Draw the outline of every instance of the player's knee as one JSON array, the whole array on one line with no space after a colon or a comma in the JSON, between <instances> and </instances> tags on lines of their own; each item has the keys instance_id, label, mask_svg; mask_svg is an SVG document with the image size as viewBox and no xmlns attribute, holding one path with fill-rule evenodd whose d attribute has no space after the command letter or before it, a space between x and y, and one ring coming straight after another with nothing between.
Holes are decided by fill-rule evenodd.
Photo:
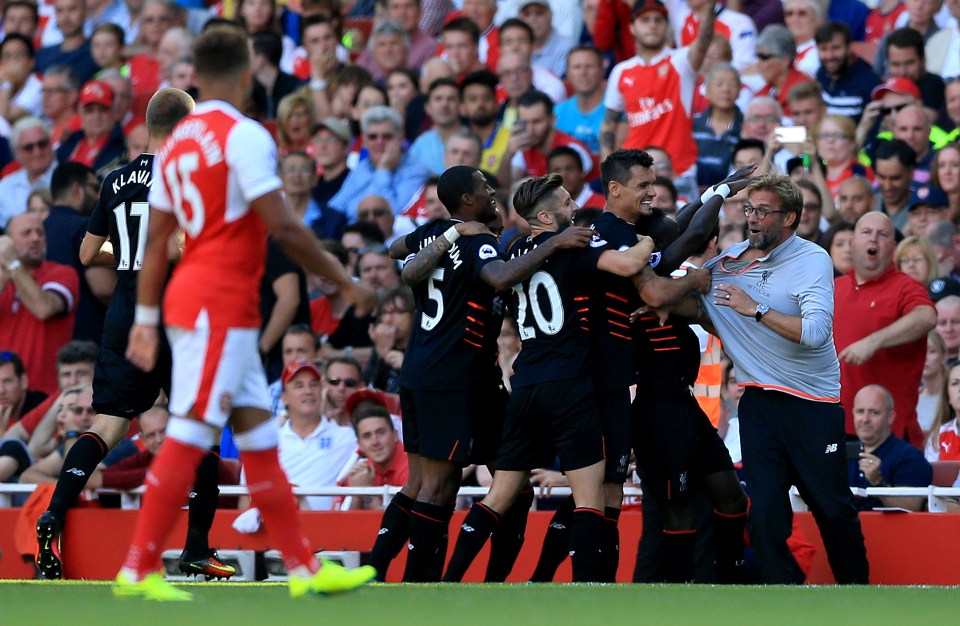
<instances>
[{"instance_id":1,"label":"player's knee","mask_svg":"<svg viewBox=\"0 0 960 626\"><path fill-rule=\"evenodd\" d=\"M98 414L95 419L89 431L94 433L111 449L116 446L129 430L130 420L125 419L117 416L102 414Z\"/></svg>"},{"instance_id":2,"label":"player's knee","mask_svg":"<svg viewBox=\"0 0 960 626\"><path fill-rule=\"evenodd\" d=\"M218 431L212 426L200 421L181 417L172 416L168 423L166 436L186 445L204 450L208 450L216 442Z\"/></svg>"},{"instance_id":3,"label":"player's knee","mask_svg":"<svg viewBox=\"0 0 960 626\"><path fill-rule=\"evenodd\" d=\"M278 447L279 437L279 429L274 419L268 419L249 429L242 432L235 432L233 437L238 450L245 451L262 451Z\"/></svg>"}]
</instances>

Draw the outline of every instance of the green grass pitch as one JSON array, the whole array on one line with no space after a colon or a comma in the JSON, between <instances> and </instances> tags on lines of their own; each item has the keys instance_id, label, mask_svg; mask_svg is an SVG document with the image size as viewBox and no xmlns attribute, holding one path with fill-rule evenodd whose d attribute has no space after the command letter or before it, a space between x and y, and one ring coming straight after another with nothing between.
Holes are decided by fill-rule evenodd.
<instances>
[{"instance_id":1,"label":"green grass pitch","mask_svg":"<svg viewBox=\"0 0 960 626\"><path fill-rule=\"evenodd\" d=\"M601 624L672 625L812 625L843 624L895 625L956 623L960 589L940 587L742 587L625 585L371 585L346 596L289 599L285 585L266 583L189 583L182 586L196 594L193 603L160 603L113 598L107 582L68 581L64 582L1 581L0 586L0 625L11 626L42 624L95 625L211 624L276 626L283 624L338 626L401 626L409 624L522 626L575 624L586 626Z\"/></svg>"}]
</instances>

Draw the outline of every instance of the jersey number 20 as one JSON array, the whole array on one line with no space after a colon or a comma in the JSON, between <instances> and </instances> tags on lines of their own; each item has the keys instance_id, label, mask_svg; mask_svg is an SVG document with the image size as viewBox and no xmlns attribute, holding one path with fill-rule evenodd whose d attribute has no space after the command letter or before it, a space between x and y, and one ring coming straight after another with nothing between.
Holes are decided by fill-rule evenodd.
<instances>
[{"instance_id":1,"label":"jersey number 20","mask_svg":"<svg viewBox=\"0 0 960 626\"><path fill-rule=\"evenodd\" d=\"M537 336L533 326L527 326L528 305L532 315L534 324L541 333L547 335L555 335L562 329L564 321L564 311L557 284L551 275L543 271L537 271L529 280L529 302L521 284L514 288L518 298L518 325L521 341ZM541 292L545 293L550 306L549 319L540 300Z\"/></svg>"}]
</instances>

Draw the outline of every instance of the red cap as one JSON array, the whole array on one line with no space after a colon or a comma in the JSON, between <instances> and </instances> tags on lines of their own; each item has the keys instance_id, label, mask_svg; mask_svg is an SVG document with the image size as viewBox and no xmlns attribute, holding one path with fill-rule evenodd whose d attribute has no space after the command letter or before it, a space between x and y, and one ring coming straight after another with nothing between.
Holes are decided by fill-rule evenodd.
<instances>
[{"instance_id":1,"label":"red cap","mask_svg":"<svg viewBox=\"0 0 960 626\"><path fill-rule=\"evenodd\" d=\"M290 380L302 371L306 371L310 373L319 381L322 377L320 370L310 361L304 361L300 361L292 362L285 367L282 373L282 384L285 388L290 381Z\"/></svg>"},{"instance_id":2,"label":"red cap","mask_svg":"<svg viewBox=\"0 0 960 626\"><path fill-rule=\"evenodd\" d=\"M890 78L880 85L874 88L871 94L873 101L878 100L884 96L887 92L904 95L910 95L919 100L922 98L918 87L915 82L908 78L902 77Z\"/></svg>"},{"instance_id":3,"label":"red cap","mask_svg":"<svg viewBox=\"0 0 960 626\"><path fill-rule=\"evenodd\" d=\"M654 11L659 13L666 18L668 15L668 11L662 0L637 0L633 6L631 16L634 18L641 14L648 11Z\"/></svg>"},{"instance_id":4,"label":"red cap","mask_svg":"<svg viewBox=\"0 0 960 626\"><path fill-rule=\"evenodd\" d=\"M91 104L98 104L107 108L113 107L113 92L109 85L105 82L101 80L92 80L84 85L80 93L79 99L79 103L81 107Z\"/></svg>"},{"instance_id":5,"label":"red cap","mask_svg":"<svg viewBox=\"0 0 960 626\"><path fill-rule=\"evenodd\" d=\"M345 403L345 407L348 414L352 414L359 403L363 401L371 401L381 405L386 409L387 403L386 397L383 392L368 388L362 388L349 395Z\"/></svg>"}]
</instances>

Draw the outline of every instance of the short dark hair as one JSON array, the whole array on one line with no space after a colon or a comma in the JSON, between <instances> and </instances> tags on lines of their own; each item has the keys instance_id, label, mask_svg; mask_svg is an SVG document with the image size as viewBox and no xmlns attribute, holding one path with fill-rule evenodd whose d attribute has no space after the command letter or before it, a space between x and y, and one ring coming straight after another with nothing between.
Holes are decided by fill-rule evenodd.
<instances>
[{"instance_id":1,"label":"short dark hair","mask_svg":"<svg viewBox=\"0 0 960 626\"><path fill-rule=\"evenodd\" d=\"M467 75L460 83L460 94L462 99L465 92L468 87L474 85L481 85L486 87L495 93L500 80L496 74L489 70L478 70Z\"/></svg>"},{"instance_id":2,"label":"short dark hair","mask_svg":"<svg viewBox=\"0 0 960 626\"><path fill-rule=\"evenodd\" d=\"M300 36L301 42L304 38L304 35L307 29L313 26L323 24L329 25L338 38L341 36L337 29L336 24L328 16L320 14L302 16L300 28Z\"/></svg>"},{"instance_id":3,"label":"short dark hair","mask_svg":"<svg viewBox=\"0 0 960 626\"><path fill-rule=\"evenodd\" d=\"M391 431L395 430L393 422L387 409L381 405L376 404L371 401L362 401L362 405L355 409L350 419L355 432L357 431L359 423L365 419L372 418L380 418L385 420L389 426Z\"/></svg>"},{"instance_id":4,"label":"short dark hair","mask_svg":"<svg viewBox=\"0 0 960 626\"><path fill-rule=\"evenodd\" d=\"M467 33L475 44L479 44L481 33L478 25L472 19L465 17L460 17L454 19L443 25L441 29L441 34L451 31L457 31Z\"/></svg>"},{"instance_id":5,"label":"short dark hair","mask_svg":"<svg viewBox=\"0 0 960 626\"><path fill-rule=\"evenodd\" d=\"M524 107L528 108L538 105L543 105L548 116L553 115L553 101L548 95L540 91L533 89L523 94L518 100L518 107Z\"/></svg>"},{"instance_id":6,"label":"short dark hair","mask_svg":"<svg viewBox=\"0 0 960 626\"><path fill-rule=\"evenodd\" d=\"M0 351L0 366L9 363L11 364L15 375L19 378L25 374L25 367L23 362L19 355L12 351Z\"/></svg>"},{"instance_id":7,"label":"short dark hair","mask_svg":"<svg viewBox=\"0 0 960 626\"><path fill-rule=\"evenodd\" d=\"M89 175L92 174L96 175L95 170L89 166L75 161L67 161L58 165L53 172L50 187L51 195L54 201L65 196L73 184L86 185Z\"/></svg>"},{"instance_id":8,"label":"short dark hair","mask_svg":"<svg viewBox=\"0 0 960 626\"><path fill-rule=\"evenodd\" d=\"M429 84L426 94L428 99L433 91L442 87L451 87L459 92L461 88L458 84L455 79L448 77L442 77L436 79Z\"/></svg>"},{"instance_id":9,"label":"short dark hair","mask_svg":"<svg viewBox=\"0 0 960 626\"><path fill-rule=\"evenodd\" d=\"M568 62L572 54L579 52L588 52L595 55L599 63L603 66L604 60L603 54L597 47L590 45L579 45L570 49L566 57Z\"/></svg>"},{"instance_id":10,"label":"short dark hair","mask_svg":"<svg viewBox=\"0 0 960 626\"><path fill-rule=\"evenodd\" d=\"M822 247L829 253L831 247L834 239L839 232L852 232L856 229L854 224L846 221L841 221L833 224L826 230L821 238Z\"/></svg>"},{"instance_id":11,"label":"short dark hair","mask_svg":"<svg viewBox=\"0 0 960 626\"><path fill-rule=\"evenodd\" d=\"M194 102L191 96L179 89L173 88L164 88L157 91L150 99L147 106L145 120L149 133L158 137L164 137L170 134L177 123L192 112L194 108Z\"/></svg>"},{"instance_id":12,"label":"short dark hair","mask_svg":"<svg viewBox=\"0 0 960 626\"><path fill-rule=\"evenodd\" d=\"M909 168L915 168L917 159L916 151L904 141L899 139L892 139L881 142L877 149L874 162L881 160L896 159L903 166Z\"/></svg>"},{"instance_id":13,"label":"short dark hair","mask_svg":"<svg viewBox=\"0 0 960 626\"><path fill-rule=\"evenodd\" d=\"M765 151L765 146L763 141L758 139L745 138L741 138L735 145L731 153L731 158L738 152L742 150L757 149L764 153Z\"/></svg>"},{"instance_id":14,"label":"short dark hair","mask_svg":"<svg viewBox=\"0 0 960 626\"><path fill-rule=\"evenodd\" d=\"M386 292L379 301L378 308L383 306L384 304L396 302L398 300L403 302L404 307L412 313L415 307L415 302L414 295L410 287L404 285L400 285Z\"/></svg>"},{"instance_id":15,"label":"short dark hair","mask_svg":"<svg viewBox=\"0 0 960 626\"><path fill-rule=\"evenodd\" d=\"M272 65L278 67L283 53L283 45L281 36L277 33L272 31L262 31L250 35L253 52L263 56Z\"/></svg>"},{"instance_id":16,"label":"short dark hair","mask_svg":"<svg viewBox=\"0 0 960 626\"><path fill-rule=\"evenodd\" d=\"M548 166L551 160L557 157L566 156L573 158L580 166L583 171L583 163L581 155L575 150L569 146L565 145L561 145L551 150L546 159Z\"/></svg>"},{"instance_id":17,"label":"short dark hair","mask_svg":"<svg viewBox=\"0 0 960 626\"><path fill-rule=\"evenodd\" d=\"M349 256L346 248L340 241L333 239L322 239L320 242L321 246L328 252L338 259L342 266L346 266L349 260Z\"/></svg>"},{"instance_id":18,"label":"short dark hair","mask_svg":"<svg viewBox=\"0 0 960 626\"><path fill-rule=\"evenodd\" d=\"M206 30L195 40L193 50L195 72L198 78L210 80L224 81L235 79L241 71L249 67L250 61L246 32L236 26L218 25Z\"/></svg>"},{"instance_id":19,"label":"short dark hair","mask_svg":"<svg viewBox=\"0 0 960 626\"><path fill-rule=\"evenodd\" d=\"M658 176L655 176L653 184L667 188L671 195L671 201L675 204L679 196L679 194L675 184L671 179L664 176Z\"/></svg>"},{"instance_id":20,"label":"short dark hair","mask_svg":"<svg viewBox=\"0 0 960 626\"><path fill-rule=\"evenodd\" d=\"M102 32L111 35L117 42L121 49L125 43L125 31L123 27L113 22L102 22L95 27L91 33L90 38L97 34Z\"/></svg>"},{"instance_id":21,"label":"short dark hair","mask_svg":"<svg viewBox=\"0 0 960 626\"><path fill-rule=\"evenodd\" d=\"M636 166L647 168L653 167L653 159L647 152L637 149L622 149L614 152L601 162L601 177L605 194L610 183L615 181L619 183L624 184L631 178L631 167Z\"/></svg>"},{"instance_id":22,"label":"short dark hair","mask_svg":"<svg viewBox=\"0 0 960 626\"><path fill-rule=\"evenodd\" d=\"M26 49L28 57L34 60L35 56L35 50L33 46L33 42L27 37L18 33L10 33L4 36L3 42L0 42L0 52L7 47L8 43L15 42L21 42Z\"/></svg>"},{"instance_id":23,"label":"short dark hair","mask_svg":"<svg viewBox=\"0 0 960 626\"><path fill-rule=\"evenodd\" d=\"M806 190L814 194L817 199L817 202L822 204L823 201L822 194L818 187L812 182L806 179L801 179L796 181L798 186L803 190Z\"/></svg>"},{"instance_id":24,"label":"short dark hair","mask_svg":"<svg viewBox=\"0 0 960 626\"><path fill-rule=\"evenodd\" d=\"M8 10L15 7L24 7L29 9L34 20L35 26L39 21L39 16L38 3L30 0L11 0L4 5L2 14L4 19L6 18Z\"/></svg>"},{"instance_id":25,"label":"short dark hair","mask_svg":"<svg viewBox=\"0 0 960 626\"><path fill-rule=\"evenodd\" d=\"M67 365L79 363L94 363L96 359L98 348L97 344L91 341L83 340L71 340L62 346L57 354L56 361L57 365Z\"/></svg>"},{"instance_id":26,"label":"short dark hair","mask_svg":"<svg viewBox=\"0 0 960 626\"><path fill-rule=\"evenodd\" d=\"M562 178L557 174L548 174L546 175L532 178L525 181L519 186L513 197L513 206L518 215L528 221L534 217L541 202L562 186Z\"/></svg>"},{"instance_id":27,"label":"short dark hair","mask_svg":"<svg viewBox=\"0 0 960 626\"><path fill-rule=\"evenodd\" d=\"M913 48L917 53L920 60L924 60L925 56L923 35L914 29L908 27L905 27L892 31L887 37L886 46L885 50L889 55L889 50L892 45L898 48Z\"/></svg>"},{"instance_id":28,"label":"short dark hair","mask_svg":"<svg viewBox=\"0 0 960 626\"><path fill-rule=\"evenodd\" d=\"M309 325L302 323L289 325L286 330L285 330L281 339L286 336L299 334L308 335L312 338L314 346L314 350L319 350L321 346L319 338Z\"/></svg>"},{"instance_id":29,"label":"short dark hair","mask_svg":"<svg viewBox=\"0 0 960 626\"><path fill-rule=\"evenodd\" d=\"M848 46L852 41L852 34L851 30L847 24L840 22L828 21L817 28L814 35L815 44L823 44L828 43L838 34L843 36L844 42Z\"/></svg>"},{"instance_id":30,"label":"short dark hair","mask_svg":"<svg viewBox=\"0 0 960 626\"><path fill-rule=\"evenodd\" d=\"M385 240L384 236L379 227L375 224L371 222L357 222L344 227L344 234L349 233L357 233L363 238L367 246L378 243L383 244Z\"/></svg>"},{"instance_id":31,"label":"short dark hair","mask_svg":"<svg viewBox=\"0 0 960 626\"><path fill-rule=\"evenodd\" d=\"M473 178L474 172L478 171L477 168L464 165L456 165L443 172L439 179L437 186L438 198L450 213L455 213L461 205L463 194L472 194L476 183Z\"/></svg>"},{"instance_id":32,"label":"short dark hair","mask_svg":"<svg viewBox=\"0 0 960 626\"><path fill-rule=\"evenodd\" d=\"M355 368L358 374L358 378L362 379L362 374L363 370L361 364L354 358L346 356L331 357L325 364L323 370L325 377L330 367L336 364L344 364Z\"/></svg>"},{"instance_id":33,"label":"short dark hair","mask_svg":"<svg viewBox=\"0 0 960 626\"><path fill-rule=\"evenodd\" d=\"M525 22L517 18L509 18L502 23L499 28L499 33L502 34L504 30L511 28L517 28L525 31L532 43L534 39L534 34L532 28Z\"/></svg>"}]
</instances>

